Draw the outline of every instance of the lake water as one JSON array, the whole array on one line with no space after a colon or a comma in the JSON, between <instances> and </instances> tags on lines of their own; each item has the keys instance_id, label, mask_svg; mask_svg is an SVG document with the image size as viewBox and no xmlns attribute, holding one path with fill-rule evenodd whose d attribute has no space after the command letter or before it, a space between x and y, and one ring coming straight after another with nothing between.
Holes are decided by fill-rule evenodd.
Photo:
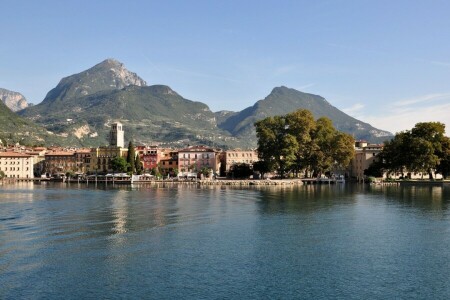
<instances>
[{"instance_id":1,"label":"lake water","mask_svg":"<svg viewBox=\"0 0 450 300\"><path fill-rule=\"evenodd\" d=\"M411 186L407 187L389 186L335 185L240 189L233 188L176 186L157 188L151 186L133 187L115 187L51 184L19 184L0 186L0 299L38 299L42 298L89 299L107 298L198 299L450 299L450 187Z\"/></svg>"}]
</instances>

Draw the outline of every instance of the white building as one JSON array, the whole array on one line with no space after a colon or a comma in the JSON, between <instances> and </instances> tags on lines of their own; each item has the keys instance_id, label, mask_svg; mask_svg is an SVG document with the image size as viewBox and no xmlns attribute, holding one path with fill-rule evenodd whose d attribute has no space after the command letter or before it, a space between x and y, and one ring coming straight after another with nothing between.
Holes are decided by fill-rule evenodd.
<instances>
[{"instance_id":1,"label":"white building","mask_svg":"<svg viewBox=\"0 0 450 300\"><path fill-rule=\"evenodd\" d=\"M119 122L115 122L117 123L113 123L110 132L110 146L121 147L119 148L124 148L124 131L121 123Z\"/></svg>"},{"instance_id":2,"label":"white building","mask_svg":"<svg viewBox=\"0 0 450 300\"><path fill-rule=\"evenodd\" d=\"M0 152L0 171L3 171L8 178L33 178L33 156L26 154L22 153L10 152Z\"/></svg>"}]
</instances>

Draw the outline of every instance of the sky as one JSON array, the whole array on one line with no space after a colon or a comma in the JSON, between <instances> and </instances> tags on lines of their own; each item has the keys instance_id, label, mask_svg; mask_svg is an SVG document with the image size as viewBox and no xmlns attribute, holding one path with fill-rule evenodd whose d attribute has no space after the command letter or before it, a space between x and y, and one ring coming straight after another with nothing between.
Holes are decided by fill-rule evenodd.
<instances>
[{"instance_id":1,"label":"sky","mask_svg":"<svg viewBox=\"0 0 450 300\"><path fill-rule=\"evenodd\" d=\"M399 0L267 1L226 0L144 1L131 0L123 1L104 0L92 1L45 1L0 0L0 87L22 93L29 102L37 104L43 100L48 91L57 85L61 78L83 71L108 58L114 58L122 62L128 70L136 73L150 85L165 84L187 99L204 102L213 111L226 110L239 111L266 97L275 86L285 86L324 97L328 102L352 116L381 129L396 132L410 129L418 122L438 121L446 124L448 136L450 131L450 0Z\"/></svg>"}]
</instances>

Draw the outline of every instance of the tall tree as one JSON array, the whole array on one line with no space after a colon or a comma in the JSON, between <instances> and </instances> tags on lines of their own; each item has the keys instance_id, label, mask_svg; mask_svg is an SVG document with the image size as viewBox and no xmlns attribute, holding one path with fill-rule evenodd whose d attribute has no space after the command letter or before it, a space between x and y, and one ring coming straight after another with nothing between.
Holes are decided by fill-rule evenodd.
<instances>
[{"instance_id":1,"label":"tall tree","mask_svg":"<svg viewBox=\"0 0 450 300\"><path fill-rule=\"evenodd\" d=\"M315 130L316 125L313 114L308 110L304 109L300 109L286 115L286 122L288 126L288 130L291 135L294 136L297 142L298 146L295 153L295 164L292 166L297 176L300 171L306 168L310 159L313 147L312 142L311 132Z\"/></svg>"},{"instance_id":2,"label":"tall tree","mask_svg":"<svg viewBox=\"0 0 450 300\"><path fill-rule=\"evenodd\" d=\"M255 123L258 140L258 152L259 158L267 162L267 166L278 170L278 172L282 178L284 177L286 170L288 170L295 161L298 144L294 136L289 130L289 126L284 116L275 116L266 118Z\"/></svg>"},{"instance_id":3,"label":"tall tree","mask_svg":"<svg viewBox=\"0 0 450 300\"><path fill-rule=\"evenodd\" d=\"M436 172L441 174L445 180L449 175L450 177L450 138L448 137L444 137L441 144L442 147L440 152L438 155L440 158L440 163L437 167Z\"/></svg>"},{"instance_id":4,"label":"tall tree","mask_svg":"<svg viewBox=\"0 0 450 300\"><path fill-rule=\"evenodd\" d=\"M128 164L128 172L131 172L133 175L135 172L135 149L132 141L130 141L128 147L127 159L126 160Z\"/></svg>"},{"instance_id":5,"label":"tall tree","mask_svg":"<svg viewBox=\"0 0 450 300\"><path fill-rule=\"evenodd\" d=\"M140 159L140 155L138 154L136 155L135 164L135 169L137 174L140 175L141 175L143 171L143 167L142 163Z\"/></svg>"}]
</instances>

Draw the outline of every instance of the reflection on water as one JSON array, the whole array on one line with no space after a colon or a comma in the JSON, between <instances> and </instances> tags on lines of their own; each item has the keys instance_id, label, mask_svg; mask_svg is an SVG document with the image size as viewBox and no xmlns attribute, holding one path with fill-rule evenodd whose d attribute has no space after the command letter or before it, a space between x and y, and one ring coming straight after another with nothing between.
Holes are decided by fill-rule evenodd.
<instances>
[{"instance_id":1,"label":"reflection on water","mask_svg":"<svg viewBox=\"0 0 450 300\"><path fill-rule=\"evenodd\" d=\"M320 185L246 188L202 186L168 186L157 188L150 186L96 186L52 184L20 184L3 186L0 192L0 298L301 298L446 298L450 293L450 285L447 279L450 275L450 224L448 208L450 197L449 187L410 186Z\"/></svg>"}]
</instances>

